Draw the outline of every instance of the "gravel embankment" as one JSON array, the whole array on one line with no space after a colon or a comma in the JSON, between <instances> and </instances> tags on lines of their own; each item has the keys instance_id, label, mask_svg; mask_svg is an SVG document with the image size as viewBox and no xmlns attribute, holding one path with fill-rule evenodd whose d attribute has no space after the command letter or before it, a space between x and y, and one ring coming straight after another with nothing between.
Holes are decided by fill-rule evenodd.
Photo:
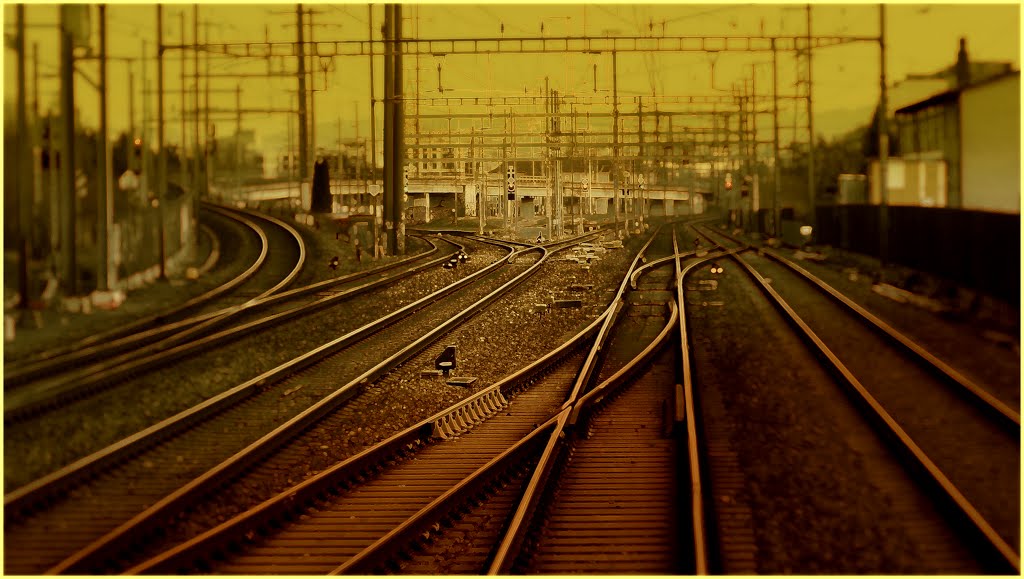
<instances>
[{"instance_id":1,"label":"gravel embankment","mask_svg":"<svg viewBox=\"0 0 1024 579\"><path fill-rule=\"evenodd\" d=\"M814 247L813 259L806 253L787 247L776 249L783 255L833 287L901 332L1011 406L1020 407L1020 304L1005 304L964 288L959 288L939 278L899 266L892 266L882 271L877 259L829 247ZM904 303L878 293L873 288L882 278L889 283L915 294L941 310L935 311L910 303ZM739 235L749 243L761 244L760 238L751 234Z\"/></svg>"},{"instance_id":2,"label":"gravel embankment","mask_svg":"<svg viewBox=\"0 0 1024 579\"><path fill-rule=\"evenodd\" d=\"M888 323L964 374L1012 407L1020 407L1020 367L1019 334L1009 335L989 328L955 312L935 313L923 308L899 302L881 295L871 289L874 284L870 270L865 271L864 264L856 265L828 251L824 252L825 260L820 262L808 259L797 259L792 251L783 251L788 257ZM1013 325L1014 320L1008 320L1003 325ZM1010 317L1019 318L1019 310Z\"/></svg>"},{"instance_id":3,"label":"gravel embankment","mask_svg":"<svg viewBox=\"0 0 1024 579\"><path fill-rule=\"evenodd\" d=\"M699 288L698 279L717 279L717 290L687 291L699 407L705 428L719 445L718 456L735 453L741 490L726 494L717 491L729 482L712 480L714 516L727 517L747 511L756 552L750 553L758 574L975 573L977 569L947 566L961 550L955 539L938 555L926 547L929 527L939 521L930 504L919 496L912 481L787 324L734 262L726 261L726 275L711 276L705 267L689 279L687 288ZM727 556L725 573L731 572Z\"/></svg>"},{"instance_id":4,"label":"gravel embankment","mask_svg":"<svg viewBox=\"0 0 1024 579\"><path fill-rule=\"evenodd\" d=\"M354 247L343 235L336 239L333 228L314 228L288 220L287 222L299 231L306 243L307 255L306 265L291 288L300 287L328 279L382 266L430 250L429 244L421 238L410 236L407 243L407 252L405 256L381 256L375 259L372 256L372 252L364 248L360 253L360 261L356 260ZM339 257L339 266L333 270L327 266L332 257Z\"/></svg>"},{"instance_id":5,"label":"gravel embankment","mask_svg":"<svg viewBox=\"0 0 1024 579\"><path fill-rule=\"evenodd\" d=\"M3 349L5 362L15 360L127 324L139 318L166 310L171 306L197 296L229 281L247 268L255 257L240 251L240 240L249 233L237 223L209 213L201 214L213 217L207 222L220 240L220 256L213 269L195 281L178 278L152 284L147 287L127 292L127 299L115 310L94 309L89 313L73 313L61 310L55 305L49 309L38 312L40 327L30 315L30 321L18 328L13 341L5 342ZM212 243L207 235L201 233L192 266L200 267L210 254Z\"/></svg>"},{"instance_id":6,"label":"gravel embankment","mask_svg":"<svg viewBox=\"0 0 1024 579\"><path fill-rule=\"evenodd\" d=\"M242 240L251 245L255 239L248 230L237 223L212 212L201 212L202 219L220 238L220 257L212 270L194 281L185 279L183 273L175 274L167 282L157 282L140 289L127 291L127 300L116 310L93 309L89 314L60 311L55 307L38 313L42 326L38 328L33 318L17 328L15 340L4 343L4 361L10 361L112 329L142 317L154 314L222 285L249 267L255 255L242 250ZM360 262L356 262L353 247L342 239L336 240L332 231L304 226L284 217L285 221L296 227L306 244L307 258L305 267L289 288L294 288L386 264L403 258L383 256L375 260L364 251ZM200 267L210 254L212 243L207 235L200 234L192 266ZM424 251L430 246L419 238L409 237L408 256ZM332 271L326 264L334 256L339 257L339 267ZM7 314L18 313L11 309Z\"/></svg>"},{"instance_id":7,"label":"gravel embankment","mask_svg":"<svg viewBox=\"0 0 1024 579\"><path fill-rule=\"evenodd\" d=\"M5 486L12 489L205 400L439 289L503 257L508 252L498 247L466 241L471 261L454 272L437 268L412 277L384 290L296 320L281 328L250 335L197 356L140 376L125 384L72 404L63 409L27 423L8 426L4 438Z\"/></svg>"}]
</instances>

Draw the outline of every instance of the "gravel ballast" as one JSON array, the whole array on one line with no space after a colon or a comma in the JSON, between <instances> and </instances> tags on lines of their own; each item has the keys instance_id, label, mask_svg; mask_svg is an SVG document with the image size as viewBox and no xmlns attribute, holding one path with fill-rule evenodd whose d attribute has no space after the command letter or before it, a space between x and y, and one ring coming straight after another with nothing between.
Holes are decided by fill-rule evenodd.
<instances>
[{"instance_id":1,"label":"gravel ballast","mask_svg":"<svg viewBox=\"0 0 1024 579\"><path fill-rule=\"evenodd\" d=\"M317 347L460 279L506 255L507 251L491 245L462 241L470 249L471 261L453 272L438 267L404 280L386 289L296 320L282 328L260 332L138 377L125 384L80 401L27 423L8 425L5 437L5 486L12 489L205 400L279 365L306 351Z\"/></svg>"},{"instance_id":2,"label":"gravel ballast","mask_svg":"<svg viewBox=\"0 0 1024 579\"><path fill-rule=\"evenodd\" d=\"M749 509L756 551L753 555L757 574L854 573L974 573L978 569L948 568L948 557L939 557L923 548L926 531L940 521L928 501L921 498L911 480L796 335L735 263L726 261L724 275L713 276L704 267L686 282L693 289L701 278L717 280L717 290L686 291L695 364L695 380L705 431L727 439L722 442L736 455L743 489L731 495L715 495L714 511L719 515ZM963 554L955 538L949 538L947 554Z\"/></svg>"},{"instance_id":3,"label":"gravel ballast","mask_svg":"<svg viewBox=\"0 0 1024 579\"><path fill-rule=\"evenodd\" d=\"M196 509L188 521L167 530L170 543L184 540L212 526L330 466L455 403L549 351L592 321L598 308L566 309L554 314L550 309L543 317L528 311L538 296L549 296L552 289L558 291L581 279L579 265L554 260L524 284L437 342L426 351L370 385L334 418L329 418L301 436L300 451L292 451L270 458L257 469L262 475L255 481L239 481L225 488L216 500ZM478 377L470 388L446 385L439 377L423 377L422 370L443 346L452 343L460 344L459 374ZM588 283L594 283L594 296L612 296L606 291L617 286L637 247L613 251L591 268ZM154 544L154 553L161 547Z\"/></svg>"},{"instance_id":4,"label":"gravel ballast","mask_svg":"<svg viewBox=\"0 0 1024 579\"><path fill-rule=\"evenodd\" d=\"M948 309L937 312L882 296L872 289L882 275L877 260L827 247L817 247L812 255L789 248L781 248L776 251L841 292L856 303L876 315L1012 407L1020 407L1020 392L1019 309L1005 304L992 312L1003 312L1004 318L982 320L959 300L937 300ZM906 269L902 277L922 279L921 286L938 287L942 281ZM746 242L760 242L751 236L740 236ZM962 289L958 292L966 296L972 293Z\"/></svg>"}]
</instances>

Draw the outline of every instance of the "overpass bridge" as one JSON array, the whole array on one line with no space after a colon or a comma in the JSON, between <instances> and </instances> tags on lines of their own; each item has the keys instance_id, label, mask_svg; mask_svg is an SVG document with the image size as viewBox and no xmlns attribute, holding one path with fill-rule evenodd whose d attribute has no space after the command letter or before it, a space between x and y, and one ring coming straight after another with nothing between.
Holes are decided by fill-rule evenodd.
<instances>
[{"instance_id":1,"label":"overpass bridge","mask_svg":"<svg viewBox=\"0 0 1024 579\"><path fill-rule=\"evenodd\" d=\"M484 188L489 216L504 215L518 203L518 214L527 217L543 213L554 190L553 181L550 177L516 176L516 200L508 200L504 177L489 174L483 179L447 176L413 177L409 179L408 196L405 205L409 213L419 221L430 222L432 215L449 213L461 203L459 213L466 216L476 216L477 188ZM638 196L648 202L650 216L703 214L707 192L698 190L693 194L686 186L655 184L645 184L644 189L619 187L623 213L631 213ZM563 211L577 212L582 207L584 214L602 215L610 213L615 190L605 174L599 175L586 186L578 174L564 174L561 182ZM309 183L283 182L246 187L226 197L252 202L269 201L291 198L296 205L309 208ZM331 180L331 191L338 206L369 206L375 198L379 204L383 183L379 179L375 181L363 180Z\"/></svg>"}]
</instances>

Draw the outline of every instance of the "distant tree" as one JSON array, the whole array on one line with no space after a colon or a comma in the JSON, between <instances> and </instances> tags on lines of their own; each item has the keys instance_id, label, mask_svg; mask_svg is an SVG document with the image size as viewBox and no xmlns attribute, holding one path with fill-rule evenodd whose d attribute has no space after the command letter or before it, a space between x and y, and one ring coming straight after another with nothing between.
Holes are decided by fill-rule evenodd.
<instances>
[{"instance_id":1,"label":"distant tree","mask_svg":"<svg viewBox=\"0 0 1024 579\"><path fill-rule=\"evenodd\" d=\"M878 141L880 129L880 107L876 106L870 122L863 137L862 151L866 158L878 158L879 154ZM894 118L889 120L888 124L889 144L889 154L892 155L899 151L898 132Z\"/></svg>"},{"instance_id":2,"label":"distant tree","mask_svg":"<svg viewBox=\"0 0 1024 579\"><path fill-rule=\"evenodd\" d=\"M118 136L112 145L112 153L111 158L113 170L115 177L122 175L128 168L129 148L134 149L132 142L132 138L126 133L122 132Z\"/></svg>"},{"instance_id":3,"label":"distant tree","mask_svg":"<svg viewBox=\"0 0 1024 579\"><path fill-rule=\"evenodd\" d=\"M314 164L314 172L312 186L311 207L310 211L314 213L328 213L332 212L332 199L330 189L330 178L328 164L324 159L318 159Z\"/></svg>"}]
</instances>

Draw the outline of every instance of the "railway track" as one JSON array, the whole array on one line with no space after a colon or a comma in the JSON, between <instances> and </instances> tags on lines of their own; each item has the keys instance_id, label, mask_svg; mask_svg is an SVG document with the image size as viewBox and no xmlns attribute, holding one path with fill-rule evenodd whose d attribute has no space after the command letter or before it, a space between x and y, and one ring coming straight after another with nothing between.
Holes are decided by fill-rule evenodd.
<instances>
[{"instance_id":1,"label":"railway track","mask_svg":"<svg viewBox=\"0 0 1024 579\"><path fill-rule=\"evenodd\" d=\"M593 365L599 349L589 342L599 335L606 334L610 316L621 306L621 288L614 305L576 336L540 360L454 406L272 498L196 538L129 569L129 573L180 571L326 573L349 557L361 552L364 556L351 559L352 564L383 551L410 534L419 535L422 526L431 527L433 514L448 513L469 496L493 486L510 489L527 474L523 465L506 468L505 460L532 460L528 455L540 448L555 421L545 419L558 412L589 373L581 371L580 364ZM507 474L509 483L494 482Z\"/></svg>"},{"instance_id":2,"label":"railway track","mask_svg":"<svg viewBox=\"0 0 1024 579\"><path fill-rule=\"evenodd\" d=\"M27 512L23 527L16 533L8 527L8 553L12 550L14 534L29 552L46 543L58 543L66 554L81 546L87 547L63 563L64 568L88 568L101 562L104 548L122 549L124 537L152 530L160 518L172 515L186 503L231 479L250 462L258 461L288 439L301 434L343 405L351 396L358 405L358 393L375 378L414 355L444 332L511 287L510 279L528 266L504 267L500 261L470 277L489 281L472 284L464 280L471 290L439 299L455 290L450 286L393 315L385 322L368 325L294 361L239 386L204 404L98 453L23 492L5 497L7 513ZM420 316L419 330L407 322L388 330L406 334L406 338L378 335L373 342L357 340L400 315L430 305L433 313ZM56 540L47 532L67 519L89 518L90 531L82 523L61 540ZM38 568L57 562L37 552L21 561L8 560L9 569ZM260 433L271 426L267 422L284 423L254 443L250 421L262 421ZM76 487L89 475L99 476L87 489L71 494L71 500L64 499L67 486ZM122 498L113 504L94 499L107 489L109 500L124 493L126 483L131 490L133 499ZM382 343L399 350L367 371L362 371L379 358ZM344 348L350 348L312 370L299 371L314 361ZM281 398L290 398L283 413L266 418L267 410L282 407ZM131 489L131 481L147 480L146 489ZM434 328L412 344L408 335ZM34 507L48 500L57 501L40 511ZM211 448L210 437L216 436L223 442ZM151 507L128 522L132 514ZM475 304L458 312L471 299ZM218 422L206 422L212 414ZM438 319L448 320L436 328ZM505 289L493 292L494 285ZM165 473L179 471L176 477ZM106 530L108 535L96 540Z\"/></svg>"},{"instance_id":3,"label":"railway track","mask_svg":"<svg viewBox=\"0 0 1024 579\"><path fill-rule=\"evenodd\" d=\"M327 280L291 290L248 299L243 303L175 322L64 356L42 367L28 368L26 373L15 377L28 379L42 377L5 395L5 422L14 423L31 419L40 413L60 408L69 403L187 357L205 353L222 344L232 343L255 332L304 318L347 300L392 286L396 282L438 265L465 247L456 243L428 241L433 249L389 265ZM438 248L450 248L452 255Z\"/></svg>"},{"instance_id":4,"label":"railway track","mask_svg":"<svg viewBox=\"0 0 1024 579\"><path fill-rule=\"evenodd\" d=\"M297 231L287 224L276 219L234 212L214 207L211 211L242 223L260 240L259 249L249 267L220 286L161 313L143 318L63 347L42 353L13 366L4 378L5 418L32 411L40 402L68 391L67 384L89 382L97 375L113 376L112 369L136 361L144 350L149 355L171 347L226 321L239 310L241 303L257 303L279 292L293 282L305 264L305 246ZM275 248L275 259L267 259L271 242Z\"/></svg>"},{"instance_id":5,"label":"railway track","mask_svg":"<svg viewBox=\"0 0 1024 579\"><path fill-rule=\"evenodd\" d=\"M684 318L673 310L668 322L656 310L668 293L672 305L681 298L683 278L697 265L716 256L702 256L683 269L680 262L693 253L680 253L674 234L670 258L648 261L657 267L642 282L632 281L639 291L628 315L645 321L637 329L642 335L658 337L639 340L650 345L638 357L652 360L650 367L625 374L621 369L576 402L567 420L570 436L560 452L554 452L546 485L540 485L519 504L522 518L513 523L489 569L490 573L685 573L708 572L699 464L693 451L697 444L692 402L683 396L690 390L689 364L684 362L688 348L677 345L686 342Z\"/></svg>"},{"instance_id":6,"label":"railway track","mask_svg":"<svg viewBox=\"0 0 1024 579\"><path fill-rule=\"evenodd\" d=\"M756 252L732 253L732 257L787 320L896 455L917 483L916 493L924 493L944 517L932 520L907 507L917 500L911 496L891 508L914 527L921 549L934 554L940 568L1019 574L1019 555L1014 545L1019 544L1019 509L1005 509L1007 504L1019 505L1019 415L936 357L795 264L772 251L763 249ZM720 232L702 229L707 238L728 238ZM969 548L965 551L949 543L951 536Z\"/></svg>"},{"instance_id":7,"label":"railway track","mask_svg":"<svg viewBox=\"0 0 1024 579\"><path fill-rule=\"evenodd\" d=\"M7 391L31 381L60 374L129 349L139 348L158 339L224 313L224 309L240 301L239 293L251 296L240 300L257 299L274 294L291 283L302 269L305 259L304 243L297 231L289 225L276 219L205 203L204 209L218 219L227 220L243 229L247 235L258 240L258 245L241 272L206 292L154 314L148 315L111 329L7 363L3 387ZM248 243L232 241L222 249L220 239L211 234L215 240L212 258L218 258L222 252L228 255L241 254ZM285 257L268 260L268 251L272 239L277 253L283 252ZM201 269L213 266L207 262Z\"/></svg>"},{"instance_id":8,"label":"railway track","mask_svg":"<svg viewBox=\"0 0 1024 579\"><path fill-rule=\"evenodd\" d=\"M243 325L237 329L227 329L172 348L164 354L183 358L161 366L161 372L149 371L111 383L111 387L49 411L33 419L7 421L5 441L5 481L8 489L20 487L177 414L205 400L219 396L225 391L322 344L331 337L357 330L385 314L430 293L434 283L453 278L433 269L438 259L410 266L436 282L414 284L415 291L406 291L405 285L390 282L405 276L406 272L382 272L377 279L357 281L343 292L309 295L309 306L299 305L288 311L250 322L242 319ZM374 289L385 308L357 305L347 308L327 307L367 289ZM307 308L320 308L320 314L297 317ZM242 352L249 362L243 364L234 357ZM477 258L483 266L489 258L478 254ZM95 419L81 423L82 415ZM473 270L462 267L464 275Z\"/></svg>"}]
</instances>

